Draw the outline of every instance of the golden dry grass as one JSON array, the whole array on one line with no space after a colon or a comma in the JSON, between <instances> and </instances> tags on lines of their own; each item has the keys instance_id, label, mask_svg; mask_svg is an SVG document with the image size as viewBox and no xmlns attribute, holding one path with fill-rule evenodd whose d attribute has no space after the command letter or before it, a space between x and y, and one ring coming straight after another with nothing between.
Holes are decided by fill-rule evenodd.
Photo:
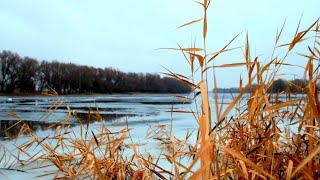
<instances>
[{"instance_id":1,"label":"golden dry grass","mask_svg":"<svg viewBox=\"0 0 320 180\"><path fill-rule=\"evenodd\" d=\"M275 57L273 53L267 63L261 63L259 57L251 58L249 38L247 34L244 47L244 62L216 66L212 64L220 55L234 49L229 47L239 34L218 51L211 54L207 53L206 46L208 29L207 22L207 10L211 2L210 0L203 0L200 4L203 9L203 17L179 26L181 28L197 23L203 23L202 29L203 47L192 47L164 48L182 52L190 66L192 76L190 78L170 71L167 74L191 85L194 89L194 102L201 101L201 106L198 112L184 111L193 114L198 124L198 134L196 143L192 144L188 141L192 135L187 134L185 139L179 139L170 131L166 131L168 127L160 126L152 138L158 140L164 149L158 156L142 155L134 143L126 144L130 138L130 131L127 127L119 132L110 132L103 124L96 134L88 129L90 117L85 125L81 125L80 136L71 127L63 126L57 126L54 136L39 138L30 131L27 126L23 126L21 131L30 135L30 140L17 148L30 159L22 161L16 156L17 162L26 165L33 162L42 161L50 161L49 165L58 168L53 177L75 179L89 177L95 179L254 179L317 179L320 175L320 104L318 94L320 50L319 31L320 31L319 20L317 20L307 28L303 30L297 29L292 41L288 43L280 44L280 40L284 27L277 33L275 40L274 51L280 48L287 48L284 57ZM308 83L307 87L303 89L305 95L298 98L292 98L292 92L281 92L285 98L279 98L280 95L267 93L278 74L280 67L289 68L294 65L285 62L288 57L297 45L310 39L314 39L304 53L300 53L306 60L308 64L304 68L304 76ZM217 91L214 92L214 104L209 103L208 71L213 71L214 89L217 89L217 79L215 75L215 68L246 67L248 83L244 83L241 78L239 83L240 93L235 95L231 103L224 108L219 101ZM40 147L40 152L34 156L29 155L30 148L35 146ZM168 162L173 168L169 170L159 164L160 159ZM211 105L214 105L216 117L211 115ZM128 149L132 152L129 156L124 154L124 149ZM292 130L286 127L288 124L293 125L297 130ZM0 160L3 161L9 153L4 153ZM201 81L195 82L196 77L200 77ZM99 120L99 114L95 113L95 118ZM190 161L180 161L184 158ZM7 167L12 167L7 163ZM249 93L248 97L244 96Z\"/></svg>"}]
</instances>

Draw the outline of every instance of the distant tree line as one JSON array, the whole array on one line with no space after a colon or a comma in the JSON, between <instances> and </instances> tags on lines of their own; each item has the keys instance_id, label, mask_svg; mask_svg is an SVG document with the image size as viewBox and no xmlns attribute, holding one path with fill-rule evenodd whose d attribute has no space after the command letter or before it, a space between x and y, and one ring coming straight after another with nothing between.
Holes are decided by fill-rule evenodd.
<instances>
[{"instance_id":1,"label":"distant tree line","mask_svg":"<svg viewBox=\"0 0 320 180\"><path fill-rule=\"evenodd\" d=\"M162 77L158 74L142 73L125 73L112 68L97 68L69 63L64 63L56 61L38 61L35 59L27 57L21 57L16 53L9 51L2 51L0 54L0 91L3 93L33 93L53 89L60 94L94 93L116 93L139 92L166 93L187 93L191 91L191 87L188 85L172 77Z\"/></svg>"},{"instance_id":2,"label":"distant tree line","mask_svg":"<svg viewBox=\"0 0 320 180\"><path fill-rule=\"evenodd\" d=\"M269 89L269 92L276 93L286 91L294 93L304 93L305 91L305 89L308 83L308 81L301 79L296 79L289 81L288 81L281 79L277 79L279 80L275 80Z\"/></svg>"},{"instance_id":3,"label":"distant tree line","mask_svg":"<svg viewBox=\"0 0 320 180\"><path fill-rule=\"evenodd\" d=\"M271 86L268 90L269 93L277 93L285 91L293 93L304 93L305 91L305 87L306 87L308 83L306 80L300 79L296 79L288 81L283 79L278 79L274 81ZM219 88L217 89L219 93L238 93L240 92L239 88ZM254 83L251 88L247 91L250 92L251 92L255 89L256 85Z\"/></svg>"}]
</instances>

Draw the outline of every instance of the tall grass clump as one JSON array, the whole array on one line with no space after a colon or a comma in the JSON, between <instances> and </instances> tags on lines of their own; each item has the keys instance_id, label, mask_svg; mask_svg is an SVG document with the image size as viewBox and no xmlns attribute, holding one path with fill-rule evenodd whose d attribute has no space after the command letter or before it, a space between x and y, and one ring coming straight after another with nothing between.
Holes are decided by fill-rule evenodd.
<instances>
[{"instance_id":1,"label":"tall grass clump","mask_svg":"<svg viewBox=\"0 0 320 180\"><path fill-rule=\"evenodd\" d=\"M193 46L188 48L181 47L168 49L181 51L189 64L192 74L191 78L171 72L170 75L187 83L194 87L195 95L194 99L201 99L201 113L193 112L198 124L198 132L197 141L192 147L189 153L192 157L191 163L183 165L174 161L176 155L172 154L170 161L175 168L175 177L179 179L189 178L194 179L240 179L285 179L299 178L312 179L320 178L320 131L320 107L318 94L320 49L319 32L319 19L304 30L300 30L300 23L293 38L290 42L281 44L280 40L284 27L276 34L273 54L267 63L261 63L260 58L251 56L250 50L249 35L246 35L244 48L244 62L230 64L214 65L217 58L226 52L234 49L229 47L239 35L236 36L218 51L209 54L206 47L208 27L207 22L207 11L212 1L204 0L198 3L203 9L203 17L180 26L179 28L200 22L203 24L202 31L203 47L197 47ZM286 62L296 46L304 42L311 42L304 53L297 53L306 60L303 77L308 82L306 87L299 87L305 96L298 97L289 91L281 92L274 94L268 93L271 86L278 76L281 67L289 68L297 65ZM215 72L216 68L228 68L245 66L247 73L247 83L240 79L239 87L240 93L233 96L233 100L226 107L222 107L217 90L217 78ZM214 89L214 104L209 103L208 89ZM275 51L286 49L283 57L275 56ZM214 107L215 116L211 116L211 106ZM199 76L201 80L194 83L195 76ZM208 79L209 70L213 75L213 79ZM209 87L209 81L213 81L213 87Z\"/></svg>"},{"instance_id":2,"label":"tall grass clump","mask_svg":"<svg viewBox=\"0 0 320 180\"><path fill-rule=\"evenodd\" d=\"M279 42L285 25L278 31L275 37L274 50L269 60L263 63L258 56L252 57L250 49L249 34L245 36L243 62L217 65L217 58L223 54L234 49L229 46L240 36L238 34L223 47L214 53L208 51L206 46L208 29L207 12L212 1L205 0L197 3L203 8L203 17L184 24L178 28L182 28L197 23L202 23L202 46L180 47L167 49L182 52L190 67L191 77L169 71L167 74L189 84L194 90L191 98L195 101L195 111L178 111L182 113L191 113L199 125L195 143L190 143L191 134L187 133L185 139L179 139L165 126L160 126L155 136L150 137L159 141L165 150L156 156L149 154L140 154L138 145L130 140L130 128L125 128L118 132L111 132L102 124L101 128L91 131L88 125L92 118L99 119L99 113L89 115L85 124L81 125L79 136L72 128L67 126L58 126L55 131L55 135L40 138L24 127L23 131L28 132L31 137L30 141L17 147L21 153L26 155L30 158L22 161L16 156L17 162L23 165L41 161L50 163L38 168L53 166L57 170L53 173L55 178L82 178L89 177L95 179L221 179L317 179L320 175L320 104L318 95L320 51L319 31L320 31L319 19L303 30L298 26L291 42L283 43ZM301 56L307 62L305 67L298 66L304 69L303 76L307 83L306 87L299 87L299 92L303 92L301 96L295 96L290 90L273 94L268 92L282 68L298 67L288 61L291 55ZM217 85L216 68L233 68L244 67L247 73L246 81L241 79L239 83L239 94L232 94L233 100L224 106L220 99ZM302 43L309 43L304 52L295 53L293 48ZM39 153L30 156L28 151L32 148L39 149ZM209 92L214 89L214 103L210 104ZM160 164L164 161L171 165L171 169ZM283 56L275 55L278 50L285 51ZM124 151L129 149L131 153L127 154ZM13 167L8 163L7 168Z\"/></svg>"}]
</instances>

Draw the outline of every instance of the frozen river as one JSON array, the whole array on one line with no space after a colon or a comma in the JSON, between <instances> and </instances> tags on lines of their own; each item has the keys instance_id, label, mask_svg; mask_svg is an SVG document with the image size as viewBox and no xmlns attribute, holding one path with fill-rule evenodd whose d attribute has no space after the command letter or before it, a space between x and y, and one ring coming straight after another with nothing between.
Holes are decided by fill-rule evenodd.
<instances>
[{"instance_id":1,"label":"frozen river","mask_svg":"<svg viewBox=\"0 0 320 180\"><path fill-rule=\"evenodd\" d=\"M76 125L79 120L84 120L90 114L98 113L100 118L105 121L115 123L123 123L124 118L131 124L136 124L153 123L168 122L170 119L170 115L169 111L173 108L176 110L189 110L193 108L190 100L181 99L169 94L130 94L122 95L108 95L86 96L68 96L50 97L44 96L14 97L4 96L0 97L0 126L2 130L9 126L15 121L20 120L29 122L36 131L38 126L45 126L46 124L59 123L66 120L70 123ZM187 118L184 116L179 115L175 116L175 120ZM92 121L96 119L93 117Z\"/></svg>"},{"instance_id":2,"label":"frozen river","mask_svg":"<svg viewBox=\"0 0 320 180\"><path fill-rule=\"evenodd\" d=\"M170 110L179 111L195 111L196 107L193 101L177 97L171 94L122 94L120 95L107 95L85 96L69 96L49 97L45 96L19 97L14 97L4 96L0 97L0 119L2 136L5 135L4 130L11 125L20 120L28 122L39 137L43 137L54 134L54 130L45 128L52 124L67 122L72 124L75 132L79 132L79 120L84 121L89 113L94 114L98 112L108 129L112 131L118 131L128 126L130 130L130 135L134 143L139 144L145 144L149 145L141 149L142 153L147 149L152 152L156 152L157 142L150 142L150 138L147 138L148 132L153 128L163 125L170 127L172 123L172 129L176 136L181 138L185 137L186 133L197 129L197 123L192 114L188 113L171 113ZM0 139L0 143L13 152L17 151L16 146L26 141L27 137L22 136L15 140L8 140ZM5 171L3 172L10 180L10 176L14 179L27 176L33 179L35 175L41 174L41 172L35 173L9 172ZM101 121L95 121L93 117L90 124L90 129L97 129L101 126ZM11 128L11 133L17 133L19 130L13 131ZM186 94L180 94L177 96L189 96Z\"/></svg>"},{"instance_id":3,"label":"frozen river","mask_svg":"<svg viewBox=\"0 0 320 180\"><path fill-rule=\"evenodd\" d=\"M169 129L169 127L177 138L185 139L187 132L194 132L191 137L191 141L195 141L198 127L197 122L192 113L178 113L181 111L192 111L196 113L200 103L200 98L197 104L192 100L192 95L183 94L179 94L178 97L172 94L120 94L122 95L68 96L31 96L19 96L14 97L4 96L0 97L0 118L1 136L0 141L1 145L13 153L17 151L17 146L26 141L28 137L22 136L15 140L3 138L5 134L5 129L19 120L29 123L35 132L39 137L44 137L54 135L54 130L46 128L52 124L67 123L72 125L74 132L80 132L79 122L85 122L89 114L93 115L99 112L99 116L105 124L108 129L115 132L125 128L130 128L130 142L142 145L141 149L141 153L155 153L159 150L158 143L148 137L149 132L158 127L163 126ZM1 161L0 164L0 180L2 175L7 179L19 179L25 176L32 180L35 176L43 174L43 172L28 171L27 173L6 171L1 170ZM225 106L232 101L232 94L219 94L219 102ZM91 119L89 128L96 132L101 125L101 121L97 121L92 118ZM213 119L215 116L213 94L210 94L210 101ZM10 132L12 134L17 133L18 130ZM180 96L189 97L186 99L180 97ZM171 114L170 110L177 111ZM244 99L248 96L249 95L244 95Z\"/></svg>"}]
</instances>

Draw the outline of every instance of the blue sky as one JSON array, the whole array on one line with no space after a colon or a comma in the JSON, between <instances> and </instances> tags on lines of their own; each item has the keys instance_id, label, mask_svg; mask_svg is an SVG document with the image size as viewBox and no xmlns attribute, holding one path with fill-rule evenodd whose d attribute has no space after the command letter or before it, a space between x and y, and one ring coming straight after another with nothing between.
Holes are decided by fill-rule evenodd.
<instances>
[{"instance_id":1,"label":"blue sky","mask_svg":"<svg viewBox=\"0 0 320 180\"><path fill-rule=\"evenodd\" d=\"M189 75L188 67L181 54L169 51L160 51L155 49L163 47L175 47L178 42L185 47L190 44L191 38L201 42L201 24L189 28L175 29L180 25L191 20L201 17L202 10L193 0L125 0L121 1L101 0L34 0L30 1L22 0L2 0L0 7L0 50L12 50L23 56L28 56L43 60L56 60L99 67L114 67L123 71L146 72L165 72L162 66L167 67L173 71ZM208 52L213 52L224 46L229 40L239 32L249 32L253 51L253 55L261 55L261 61L266 60L271 52L276 31L287 18L286 30L282 41L286 42L292 37L301 15L303 14L302 27L306 27L320 16L319 0L213 0L208 16L209 29L208 36ZM217 71L220 79L220 86L225 87L236 86L239 79L239 75L243 73L241 69L221 70ZM216 63L221 64L242 61L242 53L241 49L217 59ZM245 33L243 34L233 46L243 44Z\"/></svg>"}]
</instances>

